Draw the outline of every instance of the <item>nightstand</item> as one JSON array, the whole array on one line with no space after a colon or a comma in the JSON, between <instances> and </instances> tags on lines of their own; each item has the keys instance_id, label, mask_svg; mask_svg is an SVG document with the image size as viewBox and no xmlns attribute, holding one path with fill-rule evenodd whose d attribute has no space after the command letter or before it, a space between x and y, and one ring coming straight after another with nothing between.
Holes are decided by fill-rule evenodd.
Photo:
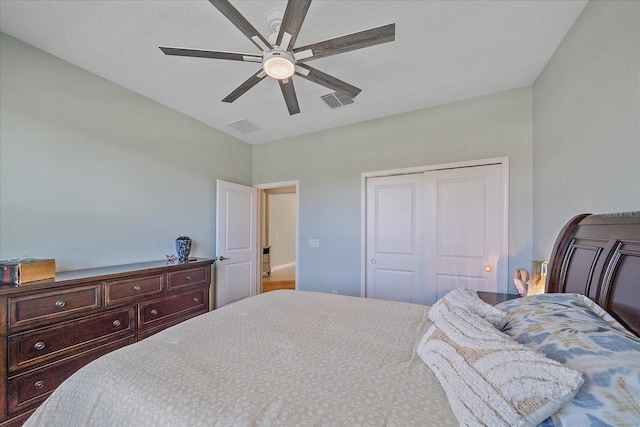
<instances>
[{"instance_id":1,"label":"nightstand","mask_svg":"<svg viewBox=\"0 0 640 427\"><path fill-rule=\"evenodd\" d=\"M489 304L494 305L506 301L513 299L519 298L522 296L511 294L501 293L497 293L481 291L476 291L481 300Z\"/></svg>"}]
</instances>

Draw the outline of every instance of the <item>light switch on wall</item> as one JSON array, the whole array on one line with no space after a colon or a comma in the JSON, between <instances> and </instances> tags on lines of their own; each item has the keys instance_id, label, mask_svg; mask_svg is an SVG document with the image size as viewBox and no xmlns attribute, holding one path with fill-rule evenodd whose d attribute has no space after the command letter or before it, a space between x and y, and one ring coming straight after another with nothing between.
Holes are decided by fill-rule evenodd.
<instances>
[{"instance_id":1,"label":"light switch on wall","mask_svg":"<svg viewBox=\"0 0 640 427\"><path fill-rule=\"evenodd\" d=\"M309 247L319 247L320 241L319 243L319 239L309 239Z\"/></svg>"}]
</instances>

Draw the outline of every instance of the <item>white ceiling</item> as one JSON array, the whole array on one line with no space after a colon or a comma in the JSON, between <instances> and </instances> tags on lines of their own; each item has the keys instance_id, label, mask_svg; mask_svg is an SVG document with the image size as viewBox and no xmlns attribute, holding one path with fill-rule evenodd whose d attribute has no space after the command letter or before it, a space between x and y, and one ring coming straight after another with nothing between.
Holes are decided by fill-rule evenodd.
<instances>
[{"instance_id":1,"label":"white ceiling","mask_svg":"<svg viewBox=\"0 0 640 427\"><path fill-rule=\"evenodd\" d=\"M260 64L236 61L166 56L157 47L165 46L256 53L261 53L244 35L207 1L133 1L66 0L44 1L0 0L0 30L38 48L247 142L255 144L369 120L529 85L533 83L586 4L586 0L486 1L317 0L312 3L296 43L300 46L396 22L396 38L393 42L310 61L309 65L363 89L354 104L331 110L320 98L331 90L300 78L293 77L301 113L290 117L277 82L269 77L230 104L219 101L260 68ZM238 1L231 2L264 36L268 37L267 16L272 11L285 9L286 1ZM226 123L245 119L263 129L245 134L231 128Z\"/></svg>"}]
</instances>

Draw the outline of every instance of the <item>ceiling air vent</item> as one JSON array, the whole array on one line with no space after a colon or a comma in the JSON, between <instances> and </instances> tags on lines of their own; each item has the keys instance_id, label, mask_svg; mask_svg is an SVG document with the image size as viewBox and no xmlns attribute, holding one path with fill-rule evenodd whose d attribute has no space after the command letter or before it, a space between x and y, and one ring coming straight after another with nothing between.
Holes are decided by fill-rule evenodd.
<instances>
[{"instance_id":1,"label":"ceiling air vent","mask_svg":"<svg viewBox=\"0 0 640 427\"><path fill-rule=\"evenodd\" d=\"M336 92L321 96L321 98L329 107L333 109L346 105L354 103L354 99L340 92Z\"/></svg>"},{"instance_id":2,"label":"ceiling air vent","mask_svg":"<svg viewBox=\"0 0 640 427\"><path fill-rule=\"evenodd\" d=\"M248 133L263 129L251 122L245 119L241 119L233 122L227 123L227 125L243 133Z\"/></svg>"}]
</instances>

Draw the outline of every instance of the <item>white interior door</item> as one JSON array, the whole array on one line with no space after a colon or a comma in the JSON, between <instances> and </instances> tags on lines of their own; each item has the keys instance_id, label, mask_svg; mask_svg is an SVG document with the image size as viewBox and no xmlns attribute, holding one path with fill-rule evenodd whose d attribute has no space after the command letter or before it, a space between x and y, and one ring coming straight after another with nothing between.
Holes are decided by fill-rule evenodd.
<instances>
[{"instance_id":1,"label":"white interior door","mask_svg":"<svg viewBox=\"0 0 640 427\"><path fill-rule=\"evenodd\" d=\"M506 279L507 268L506 249L503 245L504 227L503 206L502 164L432 171L426 172L425 184L426 194L426 239L428 248L425 259L425 273L426 287L425 304L430 305L452 289L466 287L478 290L504 293L508 291Z\"/></svg>"},{"instance_id":2,"label":"white interior door","mask_svg":"<svg viewBox=\"0 0 640 427\"><path fill-rule=\"evenodd\" d=\"M423 187L423 174L397 176L368 179L366 183L366 196L367 204L366 229L367 237L366 296L371 298L418 303L422 301L421 271L422 251L422 220L418 215L422 211Z\"/></svg>"},{"instance_id":3,"label":"white interior door","mask_svg":"<svg viewBox=\"0 0 640 427\"><path fill-rule=\"evenodd\" d=\"M257 200L258 196L256 188L219 180L217 181L216 234L216 297L215 306L218 308L237 300L257 294L257 264L259 251L256 246L258 241L257 236L258 219Z\"/></svg>"}]
</instances>

